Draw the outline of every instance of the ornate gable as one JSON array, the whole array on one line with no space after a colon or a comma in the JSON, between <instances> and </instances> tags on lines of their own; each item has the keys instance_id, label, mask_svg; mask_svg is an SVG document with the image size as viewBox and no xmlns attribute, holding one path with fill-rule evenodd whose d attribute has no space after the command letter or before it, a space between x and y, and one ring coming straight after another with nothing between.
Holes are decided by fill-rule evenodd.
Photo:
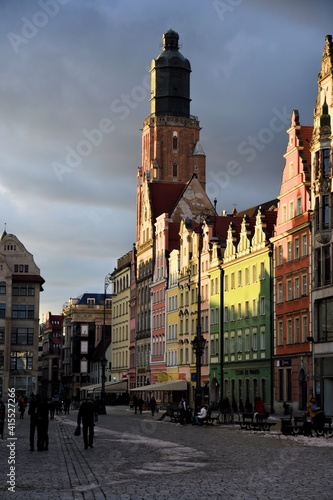
<instances>
[{"instance_id":1,"label":"ornate gable","mask_svg":"<svg viewBox=\"0 0 333 500\"><path fill-rule=\"evenodd\" d=\"M249 237L251 233L250 232L248 228L248 223L246 220L246 216L244 216L241 224L240 235L240 240L237 249L238 256L242 256L250 253L251 249L250 250L251 243Z\"/></svg>"},{"instance_id":2,"label":"ornate gable","mask_svg":"<svg viewBox=\"0 0 333 500\"><path fill-rule=\"evenodd\" d=\"M196 175L194 175L186 186L178 201L170 214L170 217L173 222L178 222L181 220L189 219L198 223L200 223L200 218L203 213L208 210L215 212L215 209Z\"/></svg>"},{"instance_id":3,"label":"ornate gable","mask_svg":"<svg viewBox=\"0 0 333 500\"><path fill-rule=\"evenodd\" d=\"M256 251L261 249L265 247L266 243L266 233L265 231L266 225L263 221L264 216L261 213L260 207L259 206L258 212L256 216L256 221L254 231L254 235L252 239L252 251Z\"/></svg>"},{"instance_id":4,"label":"ornate gable","mask_svg":"<svg viewBox=\"0 0 333 500\"><path fill-rule=\"evenodd\" d=\"M234 233L233 224L234 223L230 222L229 227L227 231L226 245L226 249L224 253L224 262L227 262L236 258L236 247L234 243L235 241Z\"/></svg>"}]
</instances>

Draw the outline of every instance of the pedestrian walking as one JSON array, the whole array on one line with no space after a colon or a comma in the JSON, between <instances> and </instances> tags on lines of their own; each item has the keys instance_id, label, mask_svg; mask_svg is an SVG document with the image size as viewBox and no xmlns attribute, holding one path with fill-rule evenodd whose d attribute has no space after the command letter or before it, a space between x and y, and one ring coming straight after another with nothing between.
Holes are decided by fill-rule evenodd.
<instances>
[{"instance_id":1,"label":"pedestrian walking","mask_svg":"<svg viewBox=\"0 0 333 500\"><path fill-rule=\"evenodd\" d=\"M1 397L0 398L0 438L3 439L4 427L5 415L6 407Z\"/></svg>"},{"instance_id":2,"label":"pedestrian walking","mask_svg":"<svg viewBox=\"0 0 333 500\"><path fill-rule=\"evenodd\" d=\"M37 404L36 397L34 393L31 393L30 398L28 413L30 416L30 451L34 451L35 432L36 432L38 420L37 419Z\"/></svg>"},{"instance_id":3,"label":"pedestrian walking","mask_svg":"<svg viewBox=\"0 0 333 500\"><path fill-rule=\"evenodd\" d=\"M186 402L184 398L182 398L179 403L178 405L179 417L179 421L181 425L184 425L186 422L186 417L187 407Z\"/></svg>"},{"instance_id":4,"label":"pedestrian walking","mask_svg":"<svg viewBox=\"0 0 333 500\"><path fill-rule=\"evenodd\" d=\"M47 451L49 446L48 428L49 422L49 407L48 402L46 397L42 397L39 395L36 396L37 406L37 451Z\"/></svg>"},{"instance_id":5,"label":"pedestrian walking","mask_svg":"<svg viewBox=\"0 0 333 500\"><path fill-rule=\"evenodd\" d=\"M135 414L137 414L138 404L138 399L135 395L133 398L133 404L135 412Z\"/></svg>"},{"instance_id":6,"label":"pedestrian walking","mask_svg":"<svg viewBox=\"0 0 333 500\"><path fill-rule=\"evenodd\" d=\"M21 394L18 399L18 407L20 415L20 419L22 419L24 418L25 410L25 401L23 395Z\"/></svg>"},{"instance_id":7,"label":"pedestrian walking","mask_svg":"<svg viewBox=\"0 0 333 500\"><path fill-rule=\"evenodd\" d=\"M156 409L157 405L156 400L154 396L152 396L150 400L150 407L152 416L154 416Z\"/></svg>"},{"instance_id":8,"label":"pedestrian walking","mask_svg":"<svg viewBox=\"0 0 333 500\"><path fill-rule=\"evenodd\" d=\"M70 413L69 412L70 408L71 400L67 395L64 400L64 411L65 415Z\"/></svg>"},{"instance_id":9,"label":"pedestrian walking","mask_svg":"<svg viewBox=\"0 0 333 500\"><path fill-rule=\"evenodd\" d=\"M92 400L84 399L82 402L78 413L77 422L79 428L82 420L82 431L84 444L84 448L88 450L88 447L93 448L94 429L95 421L98 418L96 408L94 403Z\"/></svg>"},{"instance_id":10,"label":"pedestrian walking","mask_svg":"<svg viewBox=\"0 0 333 500\"><path fill-rule=\"evenodd\" d=\"M50 415L50 419L54 419L55 412L56 406L56 401L52 398L49 402L49 409Z\"/></svg>"},{"instance_id":11,"label":"pedestrian walking","mask_svg":"<svg viewBox=\"0 0 333 500\"><path fill-rule=\"evenodd\" d=\"M144 401L142 397L140 397L138 401L138 405L140 414L142 414L143 407L144 403Z\"/></svg>"}]
</instances>

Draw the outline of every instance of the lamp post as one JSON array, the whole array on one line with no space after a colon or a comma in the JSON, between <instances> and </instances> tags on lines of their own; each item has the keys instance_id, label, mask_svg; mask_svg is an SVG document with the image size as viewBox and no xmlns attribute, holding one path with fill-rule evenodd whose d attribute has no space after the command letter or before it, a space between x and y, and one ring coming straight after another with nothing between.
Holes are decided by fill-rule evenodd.
<instances>
[{"instance_id":1,"label":"lamp post","mask_svg":"<svg viewBox=\"0 0 333 500\"><path fill-rule=\"evenodd\" d=\"M198 251L198 283L197 306L197 315L196 336L191 343L194 351L196 355L196 377L195 400L195 409L197 412L202 403L203 391L201 384L201 376L202 356L205 348L206 340L202 335L201 314L201 257L203 245L202 222L200 222L199 242Z\"/></svg>"},{"instance_id":2,"label":"lamp post","mask_svg":"<svg viewBox=\"0 0 333 500\"><path fill-rule=\"evenodd\" d=\"M106 414L105 402L106 400L105 386L106 378L106 366L107 360L105 355L106 353L105 345L106 341L106 301L107 289L111 282L111 275L112 274L108 273L105 278L104 285L104 305L103 316L102 339L102 357L100 362L101 364L101 408L100 412L103 414Z\"/></svg>"}]
</instances>

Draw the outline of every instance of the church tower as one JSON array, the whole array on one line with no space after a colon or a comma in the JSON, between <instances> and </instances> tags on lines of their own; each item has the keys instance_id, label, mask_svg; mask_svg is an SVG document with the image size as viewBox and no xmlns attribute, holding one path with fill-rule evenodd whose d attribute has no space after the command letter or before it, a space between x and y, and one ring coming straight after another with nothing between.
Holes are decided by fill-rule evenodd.
<instances>
[{"instance_id":1,"label":"church tower","mask_svg":"<svg viewBox=\"0 0 333 500\"><path fill-rule=\"evenodd\" d=\"M139 174L143 181L164 181L178 183L186 183L195 173L203 187L205 184L205 155L199 143L200 125L197 117L190 115L190 77L191 69L190 62L179 51L179 36L174 30L169 30L163 37L163 51L151 64L151 114L144 120L142 136L142 166Z\"/></svg>"},{"instance_id":2,"label":"church tower","mask_svg":"<svg viewBox=\"0 0 333 500\"><path fill-rule=\"evenodd\" d=\"M191 64L179 51L179 35L171 29L163 35L162 53L151 64L151 86L150 115L144 120L142 132L142 163L138 169L136 238L137 278L136 359L140 362L137 366L137 384L142 385L150 380L149 361L151 326L151 313L150 294L156 256L159 251L156 247L155 234L155 223L160 214L168 214L169 221L177 223L188 217L193 218L206 208L212 206L205 193L206 171L206 156L199 142L200 128L198 118L190 114L190 80Z\"/></svg>"}]
</instances>

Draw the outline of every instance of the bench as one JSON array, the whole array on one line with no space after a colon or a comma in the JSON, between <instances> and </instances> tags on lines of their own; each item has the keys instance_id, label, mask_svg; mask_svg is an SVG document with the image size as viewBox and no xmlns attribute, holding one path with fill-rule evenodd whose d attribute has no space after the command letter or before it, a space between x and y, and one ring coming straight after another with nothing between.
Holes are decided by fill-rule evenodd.
<instances>
[{"instance_id":1,"label":"bench","mask_svg":"<svg viewBox=\"0 0 333 500\"><path fill-rule=\"evenodd\" d=\"M314 431L318 437L320 436L327 435L333 437L332 417L324 417L323 421L319 424L313 421L309 421L303 416L295 416L288 418L281 418L281 430L282 434L287 435L297 435L312 436Z\"/></svg>"},{"instance_id":2,"label":"bench","mask_svg":"<svg viewBox=\"0 0 333 500\"><path fill-rule=\"evenodd\" d=\"M258 414L252 413L243 413L242 418L240 425L241 429L252 430L269 431L272 427L276 425L276 422L268 422L269 413Z\"/></svg>"},{"instance_id":3,"label":"bench","mask_svg":"<svg viewBox=\"0 0 333 500\"><path fill-rule=\"evenodd\" d=\"M307 426L305 426L303 425L307 423L306 421L306 417L305 419L304 416L294 416L293 421L294 419L293 432L294 435L303 434L306 429Z\"/></svg>"},{"instance_id":4,"label":"bench","mask_svg":"<svg viewBox=\"0 0 333 500\"><path fill-rule=\"evenodd\" d=\"M316 425L314 421L312 424L313 429L316 433L317 437L321 436L326 435L330 437L333 437L332 418L330 417L325 417L324 422L323 420L323 425Z\"/></svg>"}]
</instances>

